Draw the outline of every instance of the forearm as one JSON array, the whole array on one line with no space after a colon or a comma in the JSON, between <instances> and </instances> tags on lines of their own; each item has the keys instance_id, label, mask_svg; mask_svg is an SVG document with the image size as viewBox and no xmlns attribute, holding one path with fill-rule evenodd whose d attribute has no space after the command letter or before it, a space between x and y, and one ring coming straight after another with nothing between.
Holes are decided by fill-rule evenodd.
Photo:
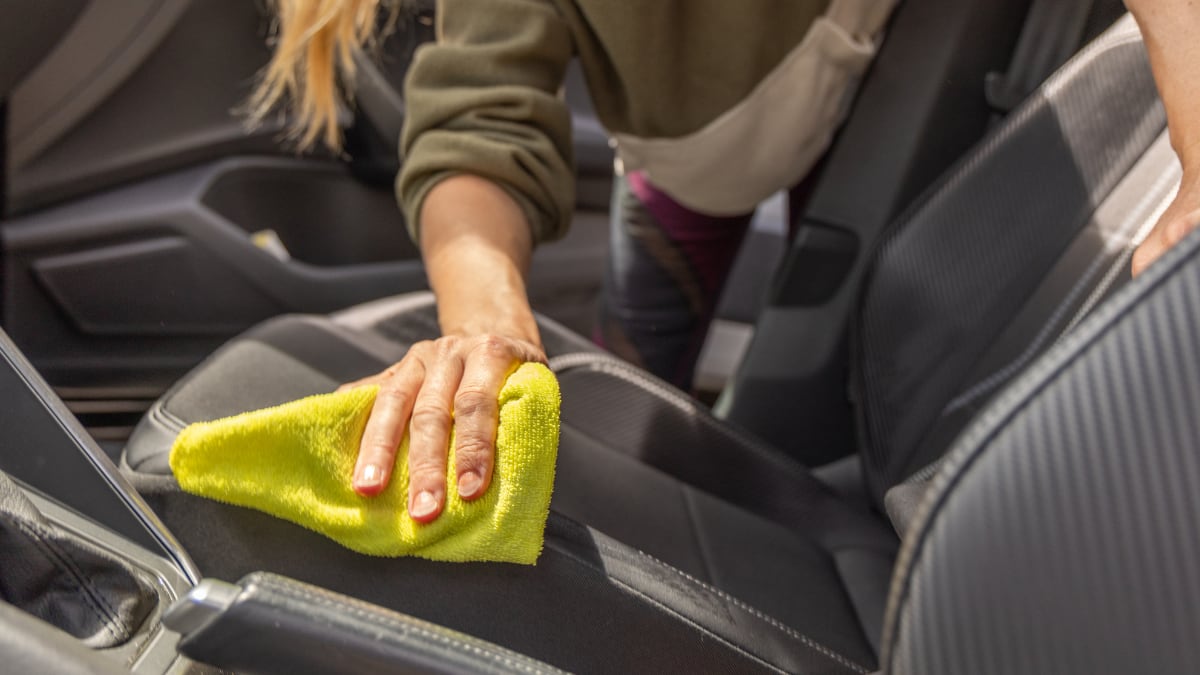
<instances>
[{"instance_id":1,"label":"forearm","mask_svg":"<svg viewBox=\"0 0 1200 675\"><path fill-rule=\"evenodd\" d=\"M1138 246L1132 258L1132 272L1136 276L1200 225L1200 6L1193 0L1125 0L1142 31L1155 80L1166 109L1171 142L1179 157L1183 170L1178 193L1149 233Z\"/></svg>"},{"instance_id":2,"label":"forearm","mask_svg":"<svg viewBox=\"0 0 1200 675\"><path fill-rule=\"evenodd\" d=\"M1154 76L1166 108L1172 143L1188 176L1200 175L1200 5L1193 0L1126 0L1126 5L1134 15L1143 33Z\"/></svg>"},{"instance_id":3,"label":"forearm","mask_svg":"<svg viewBox=\"0 0 1200 675\"><path fill-rule=\"evenodd\" d=\"M458 175L441 181L428 193L421 211L421 246L430 283L438 299L439 322L444 335L472 336L489 334L524 340L541 348L537 327L527 298L524 278L527 271L533 246L529 225L520 207L504 190L491 182L474 176Z\"/></svg>"}]
</instances>

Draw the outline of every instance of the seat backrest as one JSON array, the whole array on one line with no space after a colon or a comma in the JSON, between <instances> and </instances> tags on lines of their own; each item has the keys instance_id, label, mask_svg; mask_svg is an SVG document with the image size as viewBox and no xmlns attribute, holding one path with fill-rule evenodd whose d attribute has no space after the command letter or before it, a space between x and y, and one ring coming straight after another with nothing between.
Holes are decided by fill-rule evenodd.
<instances>
[{"instance_id":1,"label":"seat backrest","mask_svg":"<svg viewBox=\"0 0 1200 675\"><path fill-rule=\"evenodd\" d=\"M901 553L891 590L883 641L884 673L956 673L1200 673L1200 666L1200 444L1200 231L1193 233L1097 311L1010 386L963 435L932 482Z\"/></svg>"},{"instance_id":2,"label":"seat backrest","mask_svg":"<svg viewBox=\"0 0 1200 675\"><path fill-rule=\"evenodd\" d=\"M1097 288L1108 288L1128 267L1129 242L1150 214L1139 203L1149 186L1118 189L1150 149L1163 153L1165 120L1135 23L1127 16L1058 72L883 235L864 281L851 341L852 389L856 399L867 482L876 500L889 488L940 458L965 425L998 389L1075 324L1075 317L1095 303Z\"/></svg>"},{"instance_id":3,"label":"seat backrest","mask_svg":"<svg viewBox=\"0 0 1200 675\"><path fill-rule=\"evenodd\" d=\"M822 167L793 192L791 223L794 236L771 282L772 253L782 248L784 235L751 230L719 310L719 318L755 322L754 337L715 409L718 415L744 427L810 465L820 465L856 451L853 417L845 397L847 326L856 304L861 278L881 230L985 135L1000 109L1008 110L1062 63L1123 14L1121 0L1032 0L994 0L905 0L896 8L879 52ZM1045 21L1046 5L1074 20L1068 27ZM1005 95L1004 108L990 94L1000 84Z\"/></svg>"}]
</instances>

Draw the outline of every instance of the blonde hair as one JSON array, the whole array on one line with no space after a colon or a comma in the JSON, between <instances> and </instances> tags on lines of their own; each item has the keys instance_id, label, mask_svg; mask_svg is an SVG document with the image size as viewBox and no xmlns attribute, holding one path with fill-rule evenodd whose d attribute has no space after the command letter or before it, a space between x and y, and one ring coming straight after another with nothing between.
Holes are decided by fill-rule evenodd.
<instances>
[{"instance_id":1,"label":"blonde hair","mask_svg":"<svg viewBox=\"0 0 1200 675\"><path fill-rule=\"evenodd\" d=\"M386 7L391 11L384 26L393 25L399 4L398 0L269 0L276 18L273 28L274 46L272 58L262 72L257 86L247 103L246 110L252 125L259 123L279 105L287 106L294 115L289 134L300 150L310 149L319 140L336 153L342 146L342 134L338 119L339 112L352 97L356 72L354 53L365 45L373 45L379 33L379 11Z\"/></svg>"}]
</instances>

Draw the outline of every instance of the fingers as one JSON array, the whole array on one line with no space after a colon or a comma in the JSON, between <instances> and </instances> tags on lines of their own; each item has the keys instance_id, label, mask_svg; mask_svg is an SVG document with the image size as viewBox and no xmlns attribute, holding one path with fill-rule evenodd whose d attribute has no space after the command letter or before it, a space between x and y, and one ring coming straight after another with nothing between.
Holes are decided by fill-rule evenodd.
<instances>
[{"instance_id":1,"label":"fingers","mask_svg":"<svg viewBox=\"0 0 1200 675\"><path fill-rule=\"evenodd\" d=\"M456 442L455 446L457 489L461 498L471 500L481 496L490 484L494 462L494 449L499 410L497 397L504 381L517 363L512 351L500 339L488 339L476 345L468 355L462 380L454 399Z\"/></svg>"},{"instance_id":2,"label":"fingers","mask_svg":"<svg viewBox=\"0 0 1200 675\"><path fill-rule=\"evenodd\" d=\"M341 390L376 383L380 389L366 425L353 478L353 489L367 497L380 493L390 481L397 453L406 429L409 433L408 472L408 513L416 521L426 523L436 519L444 509L448 487L446 483L449 442L452 427L457 427L453 489L465 500L477 499L487 491L492 477L499 410L498 393L507 377L521 361L545 361L545 357L536 343L497 336L447 337L414 345L402 362L380 374L341 386Z\"/></svg>"},{"instance_id":3,"label":"fingers","mask_svg":"<svg viewBox=\"0 0 1200 675\"><path fill-rule=\"evenodd\" d=\"M464 365L461 357L454 353L454 342L439 342L434 364L429 366L422 386L412 409L408 463L410 483L409 498L409 515L418 522L430 522L439 515L444 505L446 493L446 469L453 400L462 378Z\"/></svg>"},{"instance_id":4,"label":"fingers","mask_svg":"<svg viewBox=\"0 0 1200 675\"><path fill-rule=\"evenodd\" d=\"M390 480L399 446L408 423L416 397L425 376L425 367L421 359L415 356L405 359L396 367L379 376L359 381L356 385L374 381L379 383L380 387L363 434L352 482L353 490L367 496L376 495L385 488Z\"/></svg>"},{"instance_id":5,"label":"fingers","mask_svg":"<svg viewBox=\"0 0 1200 675\"><path fill-rule=\"evenodd\" d=\"M1171 217L1169 209L1168 214L1160 221L1137 249L1134 254L1132 262L1132 274L1136 277L1169 249L1178 243L1200 224L1200 209L1184 215Z\"/></svg>"},{"instance_id":6,"label":"fingers","mask_svg":"<svg viewBox=\"0 0 1200 675\"><path fill-rule=\"evenodd\" d=\"M1160 222L1137 248L1134 253L1131 263L1132 276L1136 277L1165 252L1168 247L1163 236L1166 229L1165 224Z\"/></svg>"},{"instance_id":7,"label":"fingers","mask_svg":"<svg viewBox=\"0 0 1200 675\"><path fill-rule=\"evenodd\" d=\"M377 374L340 385L335 391L341 392L364 386L379 384L389 376L389 372L385 371L384 373Z\"/></svg>"}]
</instances>

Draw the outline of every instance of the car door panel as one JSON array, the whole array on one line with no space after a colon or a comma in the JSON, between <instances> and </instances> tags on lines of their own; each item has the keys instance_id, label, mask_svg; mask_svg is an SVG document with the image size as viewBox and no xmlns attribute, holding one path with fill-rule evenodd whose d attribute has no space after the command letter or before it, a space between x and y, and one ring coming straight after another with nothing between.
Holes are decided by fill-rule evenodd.
<instances>
[{"instance_id":1,"label":"car door panel","mask_svg":"<svg viewBox=\"0 0 1200 675\"><path fill-rule=\"evenodd\" d=\"M268 57L270 20L261 3L230 0L90 0L52 48L7 97L7 198L0 233L3 249L3 322L15 340L98 437L120 440L150 400L229 337L263 319L285 312L326 312L379 297L426 288L425 273L392 193L391 180L399 166L394 138L403 119L403 78L416 47L433 38L432 2L416 3L403 12L386 41L363 57L364 106L345 119L351 156L337 157L324 151L298 155L283 138L283 115L251 130L238 113ZM589 149L580 172L590 177L578 223L566 240L542 248L535 256L528 287L536 308L580 330L588 331L607 246L604 217L612 156L603 133L584 133ZM579 126L598 130L586 99L568 92ZM364 161L384 164L364 171Z\"/></svg>"}]
</instances>

